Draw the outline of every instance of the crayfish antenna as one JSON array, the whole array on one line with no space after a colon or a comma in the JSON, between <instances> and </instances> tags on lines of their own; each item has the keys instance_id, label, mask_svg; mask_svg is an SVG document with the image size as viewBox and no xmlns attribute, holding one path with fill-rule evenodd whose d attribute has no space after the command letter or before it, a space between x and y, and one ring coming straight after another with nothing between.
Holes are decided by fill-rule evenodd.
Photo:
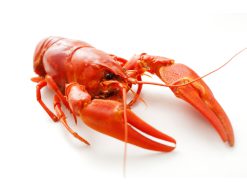
<instances>
[{"instance_id":1,"label":"crayfish antenna","mask_svg":"<svg viewBox=\"0 0 247 191\"><path fill-rule=\"evenodd\" d=\"M127 156L127 149L128 137L128 133L127 118L127 110L126 95L126 89L124 88L122 89L123 93L123 109L124 125L124 134L125 132L124 137L124 153L123 168L123 176L126 177L126 172Z\"/></svg>"},{"instance_id":2,"label":"crayfish antenna","mask_svg":"<svg viewBox=\"0 0 247 191\"><path fill-rule=\"evenodd\" d=\"M227 65L235 58L243 52L247 50L247 48L244 48L242 49L231 57L231 58L222 65L219 67L211 71L200 77L198 77L186 83L181 84L177 85L167 85L167 87L178 87L185 86L189 84L193 84L192 83L202 79L218 71Z\"/></svg>"},{"instance_id":3,"label":"crayfish antenna","mask_svg":"<svg viewBox=\"0 0 247 191\"><path fill-rule=\"evenodd\" d=\"M227 65L235 58L243 52L247 50L247 48L244 48L242 49L231 57L231 58L222 65L215 69L209 72L202 76L198 76L197 78L192 79L188 82L181 83L176 85L174 84L166 84L151 82L147 82L130 78L129 80L134 84L142 85L143 84L155 85L160 86L173 88L172 87L176 88L174 87L179 87L188 85L200 80L218 71Z\"/></svg>"}]
</instances>

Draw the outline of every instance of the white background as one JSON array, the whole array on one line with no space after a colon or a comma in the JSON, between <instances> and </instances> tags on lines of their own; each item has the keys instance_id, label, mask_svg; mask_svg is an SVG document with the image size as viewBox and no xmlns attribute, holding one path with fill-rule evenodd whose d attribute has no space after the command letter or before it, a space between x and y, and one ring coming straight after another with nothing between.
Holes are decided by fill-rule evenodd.
<instances>
[{"instance_id":1,"label":"white background","mask_svg":"<svg viewBox=\"0 0 247 191\"><path fill-rule=\"evenodd\" d=\"M124 57L128 59L134 54L145 52L172 58L178 62L186 64L202 75L220 66L241 49L247 47L247 8L243 1L198 1L194 0L186 1L155 1L113 1L108 0L100 1L91 0L87 1L17 1L10 0L0 3L0 77L1 81L0 108L1 114L0 149L0 189L4 190L85 189L87 184L91 187L124 189L141 188L144 184L146 189L171 188L183 189L187 186L191 189L210 189L210 184L219 183L211 187L234 189L241 179L247 176L247 147L246 87L247 51L240 55L223 69L205 79L231 120L235 131L236 143L235 147L231 148L223 144L216 132L207 121L190 106L179 99L175 98L168 88L145 86L142 96L147 105L140 103L133 109L139 116L160 130L176 138L178 144L175 152L162 154L149 151L129 145L127 160L127 180L122 181L123 177L123 143L114 139L95 132L81 123L76 127L71 121L72 126L91 143L90 147L85 146L70 136L59 122L54 124L36 101L35 92L35 84L29 80L35 75L32 69L32 59L35 46L42 38L52 35L60 36L87 41L99 49ZM52 107L52 95L50 91L44 89L43 94L47 103ZM152 177L162 178L153 183L149 182ZM135 180L131 178L145 178Z\"/></svg>"}]
</instances>

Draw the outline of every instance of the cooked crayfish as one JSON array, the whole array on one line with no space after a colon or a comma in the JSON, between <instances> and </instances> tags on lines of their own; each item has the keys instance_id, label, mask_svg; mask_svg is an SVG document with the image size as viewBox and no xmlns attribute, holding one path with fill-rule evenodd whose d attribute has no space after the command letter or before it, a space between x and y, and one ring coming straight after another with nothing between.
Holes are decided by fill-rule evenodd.
<instances>
[{"instance_id":1,"label":"cooked crayfish","mask_svg":"<svg viewBox=\"0 0 247 191\"><path fill-rule=\"evenodd\" d=\"M134 114L130 109L133 104L137 101L142 89L143 84L163 85L156 83L142 81L142 75L145 73L155 74L164 82L163 86L169 87L177 97L182 99L194 106L212 125L216 130L224 142L228 142L230 146L234 146L234 136L231 124L226 114L214 97L210 89L200 77L190 68L182 64L175 64L174 60L163 57L144 54L136 55L128 61L122 58L101 51L84 42L57 37L50 37L43 40L37 45L34 56L34 72L39 75L31 80L38 83L36 88L37 100L53 121L60 121L72 135L88 145L88 141L83 138L71 129L66 120L66 116L62 110L61 103L70 111L76 121L78 116L83 120L85 124L99 132L146 149L165 152L172 151L175 147L176 141L171 137L157 130ZM53 90L55 94L54 99L54 106L55 114L46 106L41 97L41 89L46 86ZM135 95L131 101L127 103L126 98L126 94L131 88L133 84L138 85ZM143 134L147 134L151 136L172 143L170 144L160 143L149 138Z\"/></svg>"}]
</instances>

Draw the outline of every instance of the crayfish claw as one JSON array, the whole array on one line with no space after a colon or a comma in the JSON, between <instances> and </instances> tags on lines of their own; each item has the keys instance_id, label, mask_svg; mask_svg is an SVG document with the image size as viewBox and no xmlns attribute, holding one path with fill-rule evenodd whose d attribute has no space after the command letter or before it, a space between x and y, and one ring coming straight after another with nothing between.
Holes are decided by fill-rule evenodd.
<instances>
[{"instance_id":1,"label":"crayfish claw","mask_svg":"<svg viewBox=\"0 0 247 191\"><path fill-rule=\"evenodd\" d=\"M127 130L128 134L127 137L127 142L134 145L147 149L155 151L165 152L169 152L175 149L175 145L176 141L169 136L157 130L142 120L134 114L131 110L127 109L127 128L125 129L123 117L123 105L119 102L111 100L94 99L91 103L81 110L80 115L83 121L90 127L97 131L120 140L122 141L126 141L125 136L125 131ZM149 137L157 138L165 143L161 143L151 139Z\"/></svg>"},{"instance_id":2,"label":"crayfish claw","mask_svg":"<svg viewBox=\"0 0 247 191\"><path fill-rule=\"evenodd\" d=\"M181 64L177 64L167 67L161 67L159 70L158 75L166 84L171 85L179 85L176 87L169 87L177 97L182 99L189 103L201 113L212 125L216 130L224 142L228 142L230 146L234 146L234 135L232 127L229 119L225 112L221 106L214 97L212 92L203 80L198 78L199 77L193 70L186 66ZM188 85L182 85L186 83ZM192 81L196 79L199 80Z\"/></svg>"}]
</instances>

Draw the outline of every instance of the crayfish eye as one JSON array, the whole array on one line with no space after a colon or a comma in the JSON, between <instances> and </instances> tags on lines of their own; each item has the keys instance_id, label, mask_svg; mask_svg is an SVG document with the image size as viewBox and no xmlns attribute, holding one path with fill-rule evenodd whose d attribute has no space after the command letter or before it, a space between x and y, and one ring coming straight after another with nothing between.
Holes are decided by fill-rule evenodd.
<instances>
[{"instance_id":1,"label":"crayfish eye","mask_svg":"<svg viewBox=\"0 0 247 191\"><path fill-rule=\"evenodd\" d=\"M108 80L110 80L114 78L115 76L115 74L111 73L106 73L105 75L105 79Z\"/></svg>"}]
</instances>

